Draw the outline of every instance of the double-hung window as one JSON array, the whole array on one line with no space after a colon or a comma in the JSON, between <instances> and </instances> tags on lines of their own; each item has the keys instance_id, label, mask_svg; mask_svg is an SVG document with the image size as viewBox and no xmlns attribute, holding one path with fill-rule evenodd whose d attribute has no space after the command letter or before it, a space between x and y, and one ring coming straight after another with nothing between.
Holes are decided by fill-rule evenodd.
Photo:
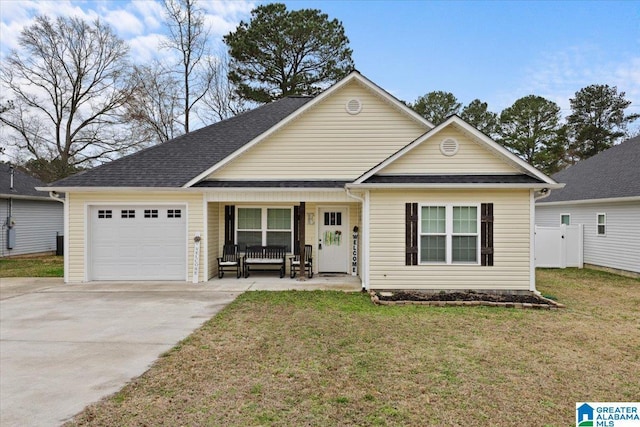
<instances>
[{"instance_id":1,"label":"double-hung window","mask_svg":"<svg viewBox=\"0 0 640 427\"><path fill-rule=\"evenodd\" d=\"M450 264L478 264L480 243L479 234L479 205L422 205L420 211L420 240L419 245L420 263L425 264L435 263Z\"/></svg>"},{"instance_id":2,"label":"double-hung window","mask_svg":"<svg viewBox=\"0 0 640 427\"><path fill-rule=\"evenodd\" d=\"M293 234L292 230L293 218L292 208L265 208L237 208L237 227L236 242L242 251L248 246L263 246L270 245L285 246L287 251L291 252Z\"/></svg>"},{"instance_id":3,"label":"double-hung window","mask_svg":"<svg viewBox=\"0 0 640 427\"><path fill-rule=\"evenodd\" d=\"M606 214L604 213L598 213L597 216L597 235L602 235L602 236L606 235Z\"/></svg>"}]
</instances>

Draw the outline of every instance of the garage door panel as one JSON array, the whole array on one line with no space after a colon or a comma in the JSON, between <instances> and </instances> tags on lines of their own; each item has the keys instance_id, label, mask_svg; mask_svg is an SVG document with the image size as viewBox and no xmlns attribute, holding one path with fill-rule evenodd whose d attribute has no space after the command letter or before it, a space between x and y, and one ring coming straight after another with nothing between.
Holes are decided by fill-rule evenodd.
<instances>
[{"instance_id":1,"label":"garage door panel","mask_svg":"<svg viewBox=\"0 0 640 427\"><path fill-rule=\"evenodd\" d=\"M186 280L186 221L184 206L127 206L109 207L95 206L90 209L91 220L90 227L90 280ZM112 212L109 218L107 212Z\"/></svg>"}]
</instances>

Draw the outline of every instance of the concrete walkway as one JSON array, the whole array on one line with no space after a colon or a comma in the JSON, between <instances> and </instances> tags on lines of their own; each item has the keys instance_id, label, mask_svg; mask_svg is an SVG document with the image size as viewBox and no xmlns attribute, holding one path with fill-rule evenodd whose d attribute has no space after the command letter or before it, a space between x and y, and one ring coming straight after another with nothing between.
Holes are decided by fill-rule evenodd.
<instances>
[{"instance_id":1,"label":"concrete walkway","mask_svg":"<svg viewBox=\"0 0 640 427\"><path fill-rule=\"evenodd\" d=\"M82 410L85 406L117 391L133 378L144 373L161 354L170 349L234 299L240 293L217 290L207 286L179 283L96 284L64 285L60 279L12 279L0 278L0 425L4 427L15 426L57 426Z\"/></svg>"}]
</instances>

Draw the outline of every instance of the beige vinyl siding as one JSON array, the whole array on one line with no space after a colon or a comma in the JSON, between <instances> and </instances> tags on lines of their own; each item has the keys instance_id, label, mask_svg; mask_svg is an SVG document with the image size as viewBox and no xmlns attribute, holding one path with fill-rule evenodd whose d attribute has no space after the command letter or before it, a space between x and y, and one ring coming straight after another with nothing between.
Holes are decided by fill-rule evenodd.
<instances>
[{"instance_id":1,"label":"beige vinyl siding","mask_svg":"<svg viewBox=\"0 0 640 427\"><path fill-rule=\"evenodd\" d=\"M536 206L536 226L560 226L560 214L571 214L571 225L583 224L583 263L599 266L640 273L640 202L609 202L605 201L598 203L551 205L539 202ZM606 214L606 235L597 235L597 215L602 213Z\"/></svg>"},{"instance_id":2,"label":"beige vinyl siding","mask_svg":"<svg viewBox=\"0 0 640 427\"><path fill-rule=\"evenodd\" d=\"M353 81L318 103L286 126L253 147L220 170L213 173L209 178L234 180L243 179L325 179L340 180L355 179L428 130L425 124L416 121L367 88ZM362 102L362 111L355 116L346 112L345 106L348 101L355 98Z\"/></svg>"},{"instance_id":3,"label":"beige vinyl siding","mask_svg":"<svg viewBox=\"0 0 640 427\"><path fill-rule=\"evenodd\" d=\"M453 174L481 174L518 173L519 171L479 144L452 124L399 158L379 172L380 175ZM452 138L458 141L459 147L458 152L452 156L444 156L440 150L440 143L447 138Z\"/></svg>"},{"instance_id":4,"label":"beige vinyl siding","mask_svg":"<svg viewBox=\"0 0 640 427\"><path fill-rule=\"evenodd\" d=\"M217 259L220 255L224 241L224 206L222 206L222 220L220 220L220 203L207 203L207 237L208 241L206 242L208 249L208 278L217 277ZM220 237L220 227L223 227L223 233Z\"/></svg>"},{"instance_id":5,"label":"beige vinyl siding","mask_svg":"<svg viewBox=\"0 0 640 427\"><path fill-rule=\"evenodd\" d=\"M528 290L530 285L530 201L529 190L441 190L407 191L399 192L378 190L370 192L370 288L375 289L482 289L509 290ZM488 267L477 265L427 265L405 266L405 203L413 202L425 204L494 203L494 266Z\"/></svg>"},{"instance_id":6,"label":"beige vinyl siding","mask_svg":"<svg viewBox=\"0 0 640 427\"><path fill-rule=\"evenodd\" d=\"M69 267L68 278L69 282L82 282L86 280L86 274L85 270L87 249L84 242L90 238L86 226L86 218L88 206L95 204L110 205L120 205L129 204L133 205L150 204L183 204L187 206L188 218L187 243L188 247L188 255L187 259L188 275L186 279L191 280L193 272L193 254L194 246L193 239L197 231L203 235L205 228L203 217L203 195L199 193L177 193L173 192L165 193L121 192L108 192L100 193L91 192L87 193L67 193L67 203L69 203ZM200 265L199 282L204 280L204 251L201 247L200 256Z\"/></svg>"}]
</instances>

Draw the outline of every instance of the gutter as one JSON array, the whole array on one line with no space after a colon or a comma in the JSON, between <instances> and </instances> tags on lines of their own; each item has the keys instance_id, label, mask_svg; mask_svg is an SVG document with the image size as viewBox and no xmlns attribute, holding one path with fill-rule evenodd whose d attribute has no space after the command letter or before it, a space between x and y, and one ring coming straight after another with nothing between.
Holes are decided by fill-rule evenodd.
<instances>
[{"instance_id":1,"label":"gutter","mask_svg":"<svg viewBox=\"0 0 640 427\"><path fill-rule=\"evenodd\" d=\"M362 184L347 184L344 188L359 189L537 189L542 190L559 189L564 187L564 184L550 184L546 183L534 184L502 184L498 183L492 184L471 183L449 184L428 184L422 183L400 184L384 184L364 183Z\"/></svg>"}]
</instances>

